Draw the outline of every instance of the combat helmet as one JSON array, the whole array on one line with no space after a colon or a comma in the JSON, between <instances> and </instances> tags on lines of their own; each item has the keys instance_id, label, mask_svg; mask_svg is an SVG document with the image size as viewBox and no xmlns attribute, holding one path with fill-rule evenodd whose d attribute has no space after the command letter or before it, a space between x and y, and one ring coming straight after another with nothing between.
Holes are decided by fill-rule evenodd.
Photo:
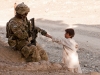
<instances>
[{"instance_id":1,"label":"combat helmet","mask_svg":"<svg viewBox=\"0 0 100 75\"><path fill-rule=\"evenodd\" d=\"M23 15L24 14L29 12L30 10L28 6L24 4L24 2L23 2L19 4L18 4L15 9L16 13Z\"/></svg>"}]
</instances>

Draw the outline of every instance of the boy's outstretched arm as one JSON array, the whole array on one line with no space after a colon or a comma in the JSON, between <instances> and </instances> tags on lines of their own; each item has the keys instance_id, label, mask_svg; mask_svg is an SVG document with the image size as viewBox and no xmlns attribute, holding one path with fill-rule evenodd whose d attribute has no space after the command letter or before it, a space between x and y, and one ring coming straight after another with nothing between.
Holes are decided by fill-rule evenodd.
<instances>
[{"instance_id":1,"label":"boy's outstretched arm","mask_svg":"<svg viewBox=\"0 0 100 75\"><path fill-rule=\"evenodd\" d=\"M68 48L69 51L69 49L72 50L71 46L69 46L68 41L66 43L65 41L60 39L52 38L52 41L64 46Z\"/></svg>"},{"instance_id":2,"label":"boy's outstretched arm","mask_svg":"<svg viewBox=\"0 0 100 75\"><path fill-rule=\"evenodd\" d=\"M62 41L58 39L52 37L52 39L51 37L52 41L57 43L60 44L64 45Z\"/></svg>"}]
</instances>

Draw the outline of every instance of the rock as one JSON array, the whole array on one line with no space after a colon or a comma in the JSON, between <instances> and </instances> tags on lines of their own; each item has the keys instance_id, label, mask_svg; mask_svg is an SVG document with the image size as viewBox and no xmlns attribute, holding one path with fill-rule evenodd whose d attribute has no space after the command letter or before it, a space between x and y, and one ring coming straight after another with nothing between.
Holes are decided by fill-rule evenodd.
<instances>
[{"instance_id":1,"label":"rock","mask_svg":"<svg viewBox=\"0 0 100 75\"><path fill-rule=\"evenodd\" d=\"M84 67L87 67L87 64L85 64Z\"/></svg>"},{"instance_id":2,"label":"rock","mask_svg":"<svg viewBox=\"0 0 100 75\"><path fill-rule=\"evenodd\" d=\"M56 63L51 63L51 66L49 66L49 69L61 69L62 67L60 64Z\"/></svg>"},{"instance_id":3,"label":"rock","mask_svg":"<svg viewBox=\"0 0 100 75\"><path fill-rule=\"evenodd\" d=\"M40 67L38 62L32 62L31 64L31 62L27 64L26 65L25 69L27 70L31 70L35 71L39 69Z\"/></svg>"},{"instance_id":4,"label":"rock","mask_svg":"<svg viewBox=\"0 0 100 75\"><path fill-rule=\"evenodd\" d=\"M95 68L95 66L92 66L92 68Z\"/></svg>"},{"instance_id":5,"label":"rock","mask_svg":"<svg viewBox=\"0 0 100 75\"><path fill-rule=\"evenodd\" d=\"M100 73L96 72L91 72L90 75L100 75Z\"/></svg>"},{"instance_id":6,"label":"rock","mask_svg":"<svg viewBox=\"0 0 100 75\"><path fill-rule=\"evenodd\" d=\"M51 63L48 61L43 60L39 62L41 65L49 65Z\"/></svg>"},{"instance_id":7,"label":"rock","mask_svg":"<svg viewBox=\"0 0 100 75\"><path fill-rule=\"evenodd\" d=\"M92 57L91 60L93 59Z\"/></svg>"}]
</instances>

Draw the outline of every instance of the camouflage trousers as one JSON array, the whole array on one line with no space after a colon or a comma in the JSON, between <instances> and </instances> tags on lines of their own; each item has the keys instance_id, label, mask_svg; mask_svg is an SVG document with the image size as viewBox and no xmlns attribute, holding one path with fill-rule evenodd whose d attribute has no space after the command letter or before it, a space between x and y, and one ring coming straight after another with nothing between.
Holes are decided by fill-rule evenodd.
<instances>
[{"instance_id":1,"label":"camouflage trousers","mask_svg":"<svg viewBox=\"0 0 100 75\"><path fill-rule=\"evenodd\" d=\"M47 61L48 60L48 56L46 52L44 52L46 51L42 49L44 48L42 48L37 44L35 47L34 45L28 46L24 46L21 50L22 55L24 56L27 62L37 62L41 60L46 60Z\"/></svg>"}]
</instances>

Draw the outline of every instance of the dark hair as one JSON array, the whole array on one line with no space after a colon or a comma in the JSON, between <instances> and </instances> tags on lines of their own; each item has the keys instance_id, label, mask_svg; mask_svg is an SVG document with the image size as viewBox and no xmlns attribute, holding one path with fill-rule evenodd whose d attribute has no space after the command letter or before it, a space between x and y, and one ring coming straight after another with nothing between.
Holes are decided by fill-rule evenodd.
<instances>
[{"instance_id":1,"label":"dark hair","mask_svg":"<svg viewBox=\"0 0 100 75\"><path fill-rule=\"evenodd\" d=\"M66 29L65 28L65 32L69 34L71 37L71 38L74 37L75 34L74 29L70 28Z\"/></svg>"}]
</instances>

